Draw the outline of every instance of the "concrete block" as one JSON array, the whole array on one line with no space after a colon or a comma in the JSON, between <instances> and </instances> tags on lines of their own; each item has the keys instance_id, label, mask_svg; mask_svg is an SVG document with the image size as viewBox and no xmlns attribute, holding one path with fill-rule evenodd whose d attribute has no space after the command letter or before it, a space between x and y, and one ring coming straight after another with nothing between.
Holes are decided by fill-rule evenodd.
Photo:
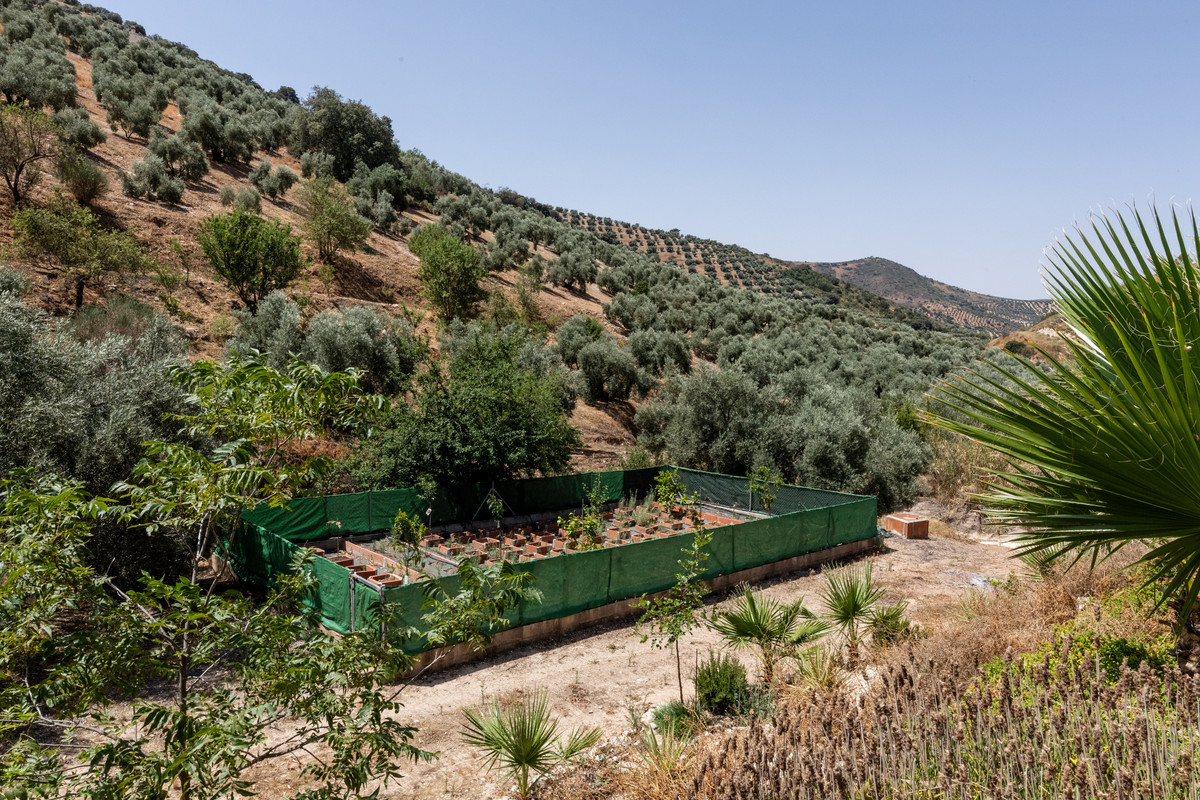
<instances>
[{"instance_id":1,"label":"concrete block","mask_svg":"<svg viewBox=\"0 0 1200 800\"><path fill-rule=\"evenodd\" d=\"M929 535L929 519L910 512L901 512L887 516L885 523L885 529L900 535L907 539L927 539Z\"/></svg>"}]
</instances>

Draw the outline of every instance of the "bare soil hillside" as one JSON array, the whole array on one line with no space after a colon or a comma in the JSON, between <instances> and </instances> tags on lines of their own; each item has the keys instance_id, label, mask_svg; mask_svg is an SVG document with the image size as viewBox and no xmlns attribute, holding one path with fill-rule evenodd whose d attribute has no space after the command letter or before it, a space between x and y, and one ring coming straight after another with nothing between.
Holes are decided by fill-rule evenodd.
<instances>
[{"instance_id":1,"label":"bare soil hillside","mask_svg":"<svg viewBox=\"0 0 1200 800\"><path fill-rule=\"evenodd\" d=\"M222 186L249 187L249 165L212 164L211 172L198 182L189 184L180 204L134 199L121 194L120 174L145 157L147 141L108 130L105 113L92 88L90 61L68 51L77 75L77 101L108 134L108 140L93 149L92 156L108 178L109 192L92 206L106 224L134 234L164 270L187 278L168 291L157 274L126 274L85 290L84 304L103 303L109 296L126 295L172 316L191 341L193 358L218 357L235 325L232 312L240 306L236 297L207 265L196 239L201 224L208 216L225 211L217 198ZM436 348L436 329L417 276L418 259L410 252L403 237L375 232L358 252L340 254L328 284L321 279L316 249L304 244L310 262L306 273L287 290L312 314L328 308L367 304L392 313L414 310L421 319L417 329L429 337ZM573 418L584 443L573 459L573 467L590 468L612 465L633 442L631 407L627 404L584 406L581 402ZM5 265L26 272L34 281L30 301L57 316L73 311L74 290L54 264L20 260L0 250ZM538 297L542 315L551 328L577 313L597 318L612 334L621 334L603 315L604 294L593 284L585 294L549 287ZM303 219L285 196L275 203L263 196L262 214L301 230ZM12 242L11 201L0 196L0 248ZM487 288L515 297L515 272L491 275ZM179 109L171 102L159 123L166 131L176 132L181 124ZM299 172L299 161L284 151L257 155ZM57 183L48 175L33 195L34 202L46 202ZM415 208L403 214L419 225L434 220L433 214Z\"/></svg>"},{"instance_id":2,"label":"bare soil hillside","mask_svg":"<svg viewBox=\"0 0 1200 800\"><path fill-rule=\"evenodd\" d=\"M923 312L934 318L995 336L1033 324L1052 312L1053 304L1048 300L1020 300L998 297L975 292L928 278L901 264L882 258L871 257L842 263L809 263L812 269L871 291L898 303Z\"/></svg>"}]
</instances>

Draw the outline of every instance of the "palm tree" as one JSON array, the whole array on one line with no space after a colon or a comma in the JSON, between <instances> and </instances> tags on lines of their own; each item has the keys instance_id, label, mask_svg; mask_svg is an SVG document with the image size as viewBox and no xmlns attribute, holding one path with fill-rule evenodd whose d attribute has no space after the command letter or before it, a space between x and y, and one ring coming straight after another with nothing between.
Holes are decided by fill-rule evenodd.
<instances>
[{"instance_id":1,"label":"palm tree","mask_svg":"<svg viewBox=\"0 0 1200 800\"><path fill-rule=\"evenodd\" d=\"M489 713L482 714L470 709L462 709L466 720L463 738L467 743L485 751L484 760L490 768L500 768L516 781L520 798L526 800L542 777L556 766L570 762L582 751L598 742L602 734L599 728L577 728L570 733L565 744L558 741L559 720L551 717L546 691L538 689L518 702L505 705L493 701Z\"/></svg>"},{"instance_id":2,"label":"palm tree","mask_svg":"<svg viewBox=\"0 0 1200 800\"><path fill-rule=\"evenodd\" d=\"M731 609L714 614L710 626L725 639L728 645L736 649L753 647L762 664L764 683L769 686L773 684L774 668L779 659L791 654L798 645L813 641L828 632L829 625L818 618L803 605L803 597L787 605L747 589L733 601Z\"/></svg>"},{"instance_id":3,"label":"palm tree","mask_svg":"<svg viewBox=\"0 0 1200 800\"><path fill-rule=\"evenodd\" d=\"M942 384L931 398L945 409L929 417L933 423L976 440L1006 456L1010 465L996 475L980 499L993 522L1032 528L1020 536L1023 552L1053 559L1102 559L1132 542L1144 541L1151 547L1143 559L1150 582L1162 584L1161 602L1174 602L1181 622L1187 622L1200 586L1200 388L1194 345L1200 341L1200 277L1195 258L1200 245L1195 213L1146 217L1136 209L1094 219L1088 232L1079 227L1048 250L1047 288L1074 335L1065 340L1072 360L1059 360L1040 350L1041 364L1013 355L1001 355L998 378L976 373Z\"/></svg>"},{"instance_id":4,"label":"palm tree","mask_svg":"<svg viewBox=\"0 0 1200 800\"><path fill-rule=\"evenodd\" d=\"M821 595L827 609L825 617L846 639L848 663L851 668L858 663L860 646L871 630L879 602L885 590L874 585L871 575L871 566L868 562L862 570L842 569L828 573L826 590Z\"/></svg>"}]
</instances>

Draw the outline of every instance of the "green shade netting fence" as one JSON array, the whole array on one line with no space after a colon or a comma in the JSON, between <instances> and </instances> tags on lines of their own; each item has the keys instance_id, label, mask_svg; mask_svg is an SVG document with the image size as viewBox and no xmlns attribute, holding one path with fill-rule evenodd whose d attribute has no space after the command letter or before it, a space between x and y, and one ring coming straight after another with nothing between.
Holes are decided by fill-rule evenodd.
<instances>
[{"instance_id":1,"label":"green shade netting fence","mask_svg":"<svg viewBox=\"0 0 1200 800\"><path fill-rule=\"evenodd\" d=\"M485 500L493 488L505 502L507 514L513 516L531 515L547 511L578 509L595 480L599 480L605 502L618 501L627 496L643 496L653 488L657 468L637 470L601 472L514 481L469 484L453 487L439 487L431 500L425 502L416 488L374 491L291 500L286 508L259 507L243 515L243 520L295 542L389 531L399 509L427 523L430 527L450 523L466 523L489 518Z\"/></svg>"},{"instance_id":2,"label":"green shade netting fence","mask_svg":"<svg viewBox=\"0 0 1200 800\"><path fill-rule=\"evenodd\" d=\"M770 515L758 515L746 521L713 528L703 575L706 579L876 536L876 498L782 485ZM691 543L691 533L520 562L518 568L533 574L542 596L541 603L523 603L508 615L509 624L520 625L571 615L588 609L666 589L675 584L683 549ZM229 553L231 564L245 581L264 586L289 569L299 542L389 530L397 509L426 518L420 497L414 489L404 489L294 500L290 510L262 508L243 514L244 524ZM578 508L597 474L609 502L650 492L658 468L586 474L494 484L514 516ZM329 627L340 632L378 625L380 590L355 582L352 615L350 571L319 557L311 562L321 587L309 601ZM688 491L700 494L704 503L745 512L752 505L745 479L681 469L678 473ZM470 523L493 485L474 484L439 490L430 506L432 524ZM423 583L386 589L383 600L399 605L399 613L387 624L422 628ZM420 637L411 639L404 648L412 653L422 650ZM456 590L456 576L440 579L449 592Z\"/></svg>"}]
</instances>

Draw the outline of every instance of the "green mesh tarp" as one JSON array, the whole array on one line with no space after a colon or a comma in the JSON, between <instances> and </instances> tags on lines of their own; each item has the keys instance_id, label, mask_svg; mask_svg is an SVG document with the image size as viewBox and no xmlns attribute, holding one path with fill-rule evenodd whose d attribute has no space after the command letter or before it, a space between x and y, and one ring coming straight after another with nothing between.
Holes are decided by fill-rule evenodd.
<instances>
[{"instance_id":1,"label":"green mesh tarp","mask_svg":"<svg viewBox=\"0 0 1200 800\"><path fill-rule=\"evenodd\" d=\"M273 532L293 542L385 531L390 530L397 511L401 509L431 526L487 520L489 513L484 500L493 489L504 499L507 515L517 516L580 508L595 481L599 480L605 502L615 502L627 497L642 497L653 488L653 479L659 470L651 469L586 473L564 476L438 488L433 499L425 505L416 489L372 491L293 500L284 508L259 507L242 515L248 522Z\"/></svg>"},{"instance_id":2,"label":"green mesh tarp","mask_svg":"<svg viewBox=\"0 0 1200 800\"><path fill-rule=\"evenodd\" d=\"M489 513L479 509L490 490L500 492L513 516L577 509L598 475L607 501L643 496L653 489L657 468L576 475L440 489L427 507L413 488L294 500L287 510L262 507L242 515L246 521L230 552L230 562L246 581L265 586L288 569L300 541L388 530L398 508L436 524L455 522L467 524ZM768 516L757 509L747 515L752 502L745 479L681 469L679 474L689 492L700 493L703 503L736 510L749 519L713 528L703 575L706 579L872 537L876 534L876 499L802 487L782 486ZM562 617L614 602L668 589L675 584L683 549L691 543L691 533L523 562L517 568L532 573L543 600L539 603L524 603L509 613L506 620L514 626ZM312 565L321 586L310 601L327 626L339 632L379 626L380 591L356 581L352 590L348 570L318 557ZM423 584L388 588L383 599L400 607L388 625L422 629ZM447 592L457 592L457 575L440 579ZM411 653L422 649L417 636L404 647Z\"/></svg>"},{"instance_id":3,"label":"green mesh tarp","mask_svg":"<svg viewBox=\"0 0 1200 800\"><path fill-rule=\"evenodd\" d=\"M316 593L305 600L317 611L327 626L342 633L350 632L350 571L323 558L313 558L310 567L319 581Z\"/></svg>"},{"instance_id":4,"label":"green mesh tarp","mask_svg":"<svg viewBox=\"0 0 1200 800\"><path fill-rule=\"evenodd\" d=\"M679 476L688 493L698 494L701 502L733 509L758 513L767 513L760 497L752 497L747 479L687 469L678 468ZM769 511L770 515L781 515L847 503L847 499L855 496L833 491L786 485L781 485L776 491L776 496Z\"/></svg>"},{"instance_id":5,"label":"green mesh tarp","mask_svg":"<svg viewBox=\"0 0 1200 800\"><path fill-rule=\"evenodd\" d=\"M243 522L238 528L232 540L227 546L225 556L241 580L259 588L272 586L277 575L287 572L298 548L295 544L261 527Z\"/></svg>"}]
</instances>

